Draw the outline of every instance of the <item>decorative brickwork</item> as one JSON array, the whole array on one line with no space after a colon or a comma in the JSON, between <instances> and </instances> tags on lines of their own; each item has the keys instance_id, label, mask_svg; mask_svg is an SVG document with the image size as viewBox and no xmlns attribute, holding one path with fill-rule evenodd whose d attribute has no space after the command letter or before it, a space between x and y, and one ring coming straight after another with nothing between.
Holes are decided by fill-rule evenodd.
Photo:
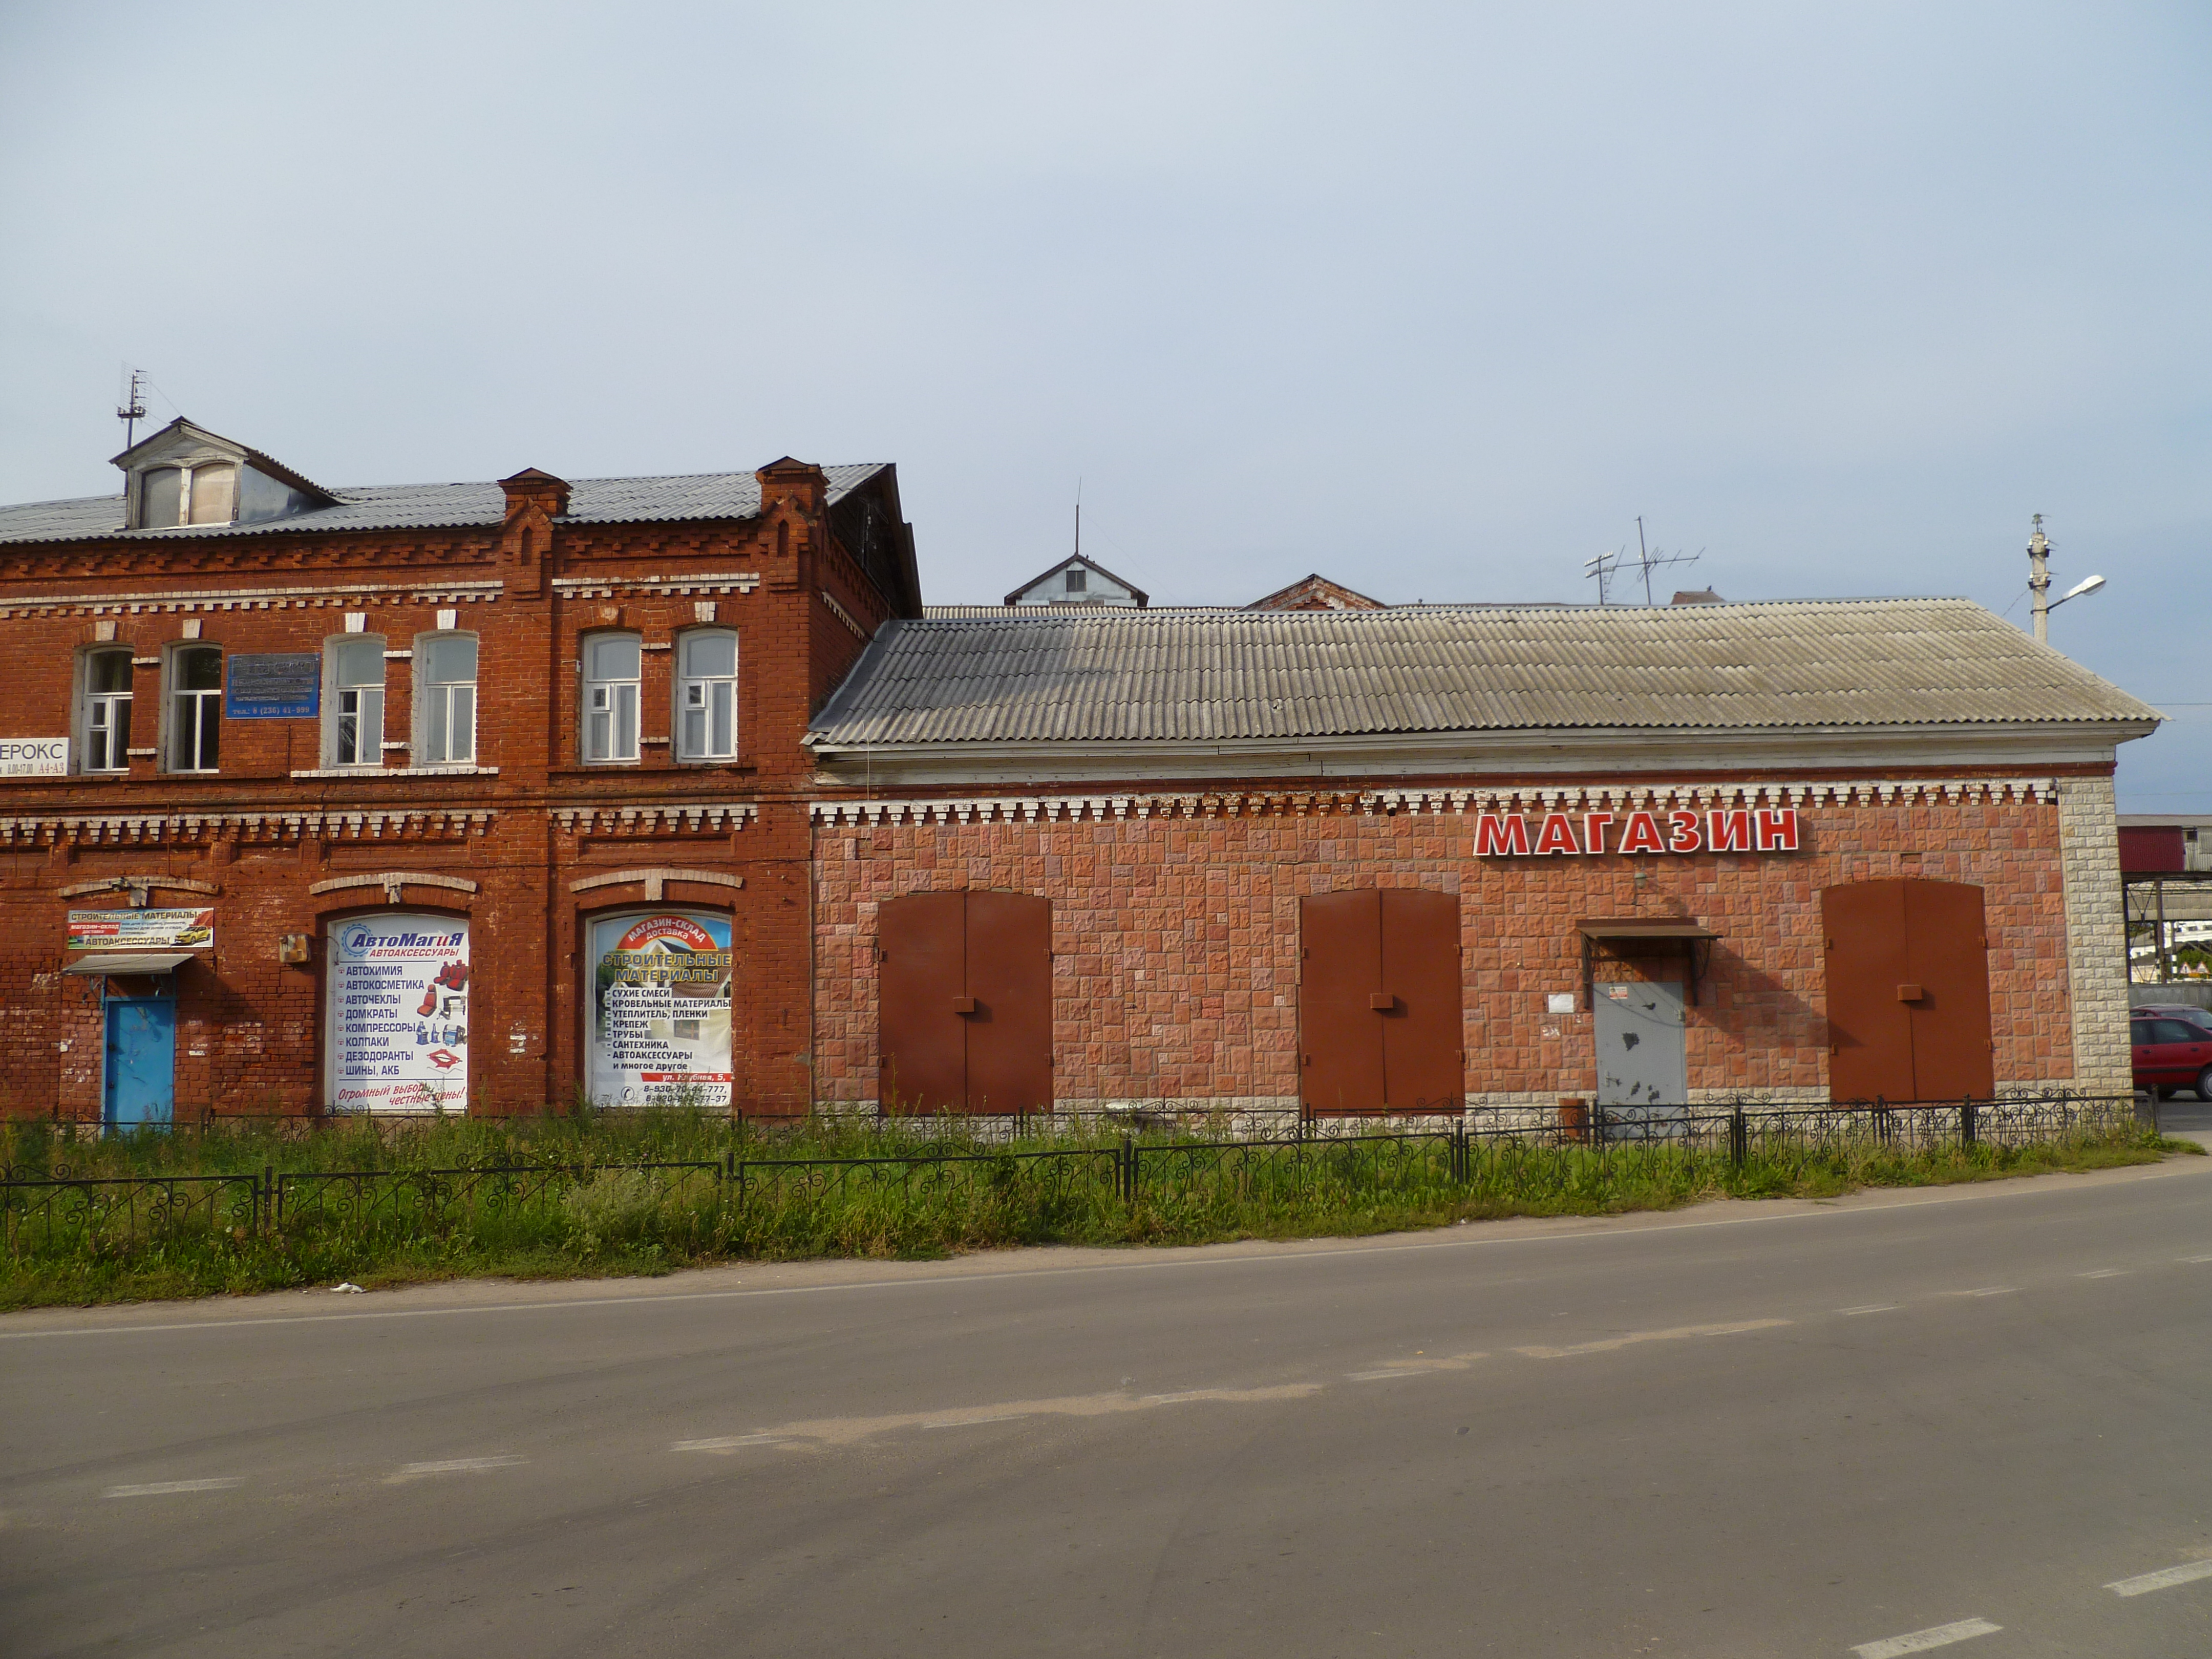
<instances>
[{"instance_id":1,"label":"decorative brickwork","mask_svg":"<svg viewBox=\"0 0 2212 1659\"><path fill-rule=\"evenodd\" d=\"M806 723L882 622L911 601L887 597L838 543L832 513L902 538L889 471L860 487L883 495L861 515L831 504L819 470L787 461L763 474L763 512L753 520L601 525L562 520L568 486L535 471L508 479L507 520L496 528L125 538L0 550L0 734L71 737L84 764L76 685L85 648L128 647L132 714L126 770L0 781L0 1112L96 1119L102 1110L102 979L63 974L67 911L188 902L143 879L182 879L215 911L213 945L177 972L176 1114L305 1112L325 1100L322 993L325 939L342 920L401 905L468 921L473 959L466 1048L472 1104L491 1110L567 1109L583 1071L580 969L587 921L614 908L677 904L729 914L734 939L735 1097L747 1109L786 1114L809 1100ZM225 653L323 653L327 640L378 635L384 642L383 765L333 766L320 718L223 719L218 769L186 775L162 768L168 654L187 639ZM702 624L738 632L735 762L686 765L673 754L676 640ZM417 636L458 629L478 640L474 762L415 768ZM623 765L586 765L578 737L584 636L612 627L640 636L639 758Z\"/></svg>"},{"instance_id":2,"label":"decorative brickwork","mask_svg":"<svg viewBox=\"0 0 2212 1659\"><path fill-rule=\"evenodd\" d=\"M2119 864L2114 787L2109 777L2069 780L2060 793L2058 807L2064 890L2067 896L2067 965L2072 995L2072 1031L2077 1085L2092 1092L2123 1093L2133 1088L2132 1060L2128 1036L2129 987L2125 969L2124 902Z\"/></svg>"},{"instance_id":3,"label":"decorative brickwork","mask_svg":"<svg viewBox=\"0 0 2212 1659\"><path fill-rule=\"evenodd\" d=\"M2047 780L1908 780L1666 786L1682 798L1781 792L1804 804L1805 849L1798 854L1483 860L1473 856L1470 803L1642 797L1657 786L1622 782L1510 790L1228 792L1203 796L1079 796L981 802L823 803L817 805L817 1076L822 1100L844 1103L876 1098L874 914L880 901L908 891L975 886L1043 894L1054 902L1055 1096L1065 1107L1159 1099L1238 1109L1296 1103L1299 896L1365 884L1426 886L1461 896L1469 1098L1498 1104L1590 1092L1595 1079L1577 921L1590 917L1692 917L1722 933L1690 1020L1688 1060L1693 1093L1820 1093L1826 1078L1818 891L1833 883L1911 875L1982 885L1986 897L1998 1080L2032 1084L2073 1077L2073 1024L2048 969L2069 945L2058 816ZM1574 994L1573 1015L1546 1012L1553 994Z\"/></svg>"}]
</instances>

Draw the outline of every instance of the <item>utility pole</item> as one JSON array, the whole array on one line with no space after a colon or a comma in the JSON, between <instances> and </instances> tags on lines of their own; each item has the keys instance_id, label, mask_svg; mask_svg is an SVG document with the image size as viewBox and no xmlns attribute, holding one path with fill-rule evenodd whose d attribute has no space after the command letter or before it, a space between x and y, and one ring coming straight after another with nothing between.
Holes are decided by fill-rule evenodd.
<instances>
[{"instance_id":1,"label":"utility pole","mask_svg":"<svg viewBox=\"0 0 2212 1659\"><path fill-rule=\"evenodd\" d=\"M2043 530L2043 514L2033 514L2033 532L2027 550L2031 563L2030 589L2033 595L2033 634L2038 644L2048 644L2048 589L2051 584L2048 562L2050 547Z\"/></svg>"}]
</instances>

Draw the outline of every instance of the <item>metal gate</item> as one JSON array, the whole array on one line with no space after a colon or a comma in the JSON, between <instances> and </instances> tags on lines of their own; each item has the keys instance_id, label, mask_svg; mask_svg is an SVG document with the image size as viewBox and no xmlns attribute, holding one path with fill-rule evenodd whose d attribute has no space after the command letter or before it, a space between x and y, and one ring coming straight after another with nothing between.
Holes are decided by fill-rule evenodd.
<instances>
[{"instance_id":1,"label":"metal gate","mask_svg":"<svg viewBox=\"0 0 2212 1659\"><path fill-rule=\"evenodd\" d=\"M1916 878L1856 883L1822 890L1831 1100L1942 1100L1994 1093L1993 1052L1983 891L1977 886Z\"/></svg>"},{"instance_id":2,"label":"metal gate","mask_svg":"<svg viewBox=\"0 0 2212 1659\"><path fill-rule=\"evenodd\" d=\"M1048 1109L1051 1104L1052 1012L1049 902L1034 895L978 890L918 893L884 902L879 908L878 945L882 1107L890 1111L1016 1113Z\"/></svg>"},{"instance_id":3,"label":"metal gate","mask_svg":"<svg viewBox=\"0 0 2212 1659\"><path fill-rule=\"evenodd\" d=\"M1597 1058L1597 1104L1601 1108L1636 1111L1680 1107L1687 1099L1684 988L1680 983L1648 981L1597 981L1593 983L1591 1002Z\"/></svg>"},{"instance_id":4,"label":"metal gate","mask_svg":"<svg viewBox=\"0 0 2212 1659\"><path fill-rule=\"evenodd\" d=\"M1300 900L1302 964L1300 991L1301 1102L1312 1113L1456 1111L1462 1103L1464 1068L1459 902L1455 896L1420 889L1368 889L1307 896Z\"/></svg>"}]
</instances>

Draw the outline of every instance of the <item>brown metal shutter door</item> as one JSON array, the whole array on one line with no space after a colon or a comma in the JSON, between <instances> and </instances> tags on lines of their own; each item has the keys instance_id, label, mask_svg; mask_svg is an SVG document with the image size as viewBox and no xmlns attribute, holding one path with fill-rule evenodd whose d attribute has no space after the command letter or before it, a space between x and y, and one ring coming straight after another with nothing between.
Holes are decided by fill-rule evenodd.
<instances>
[{"instance_id":1,"label":"brown metal shutter door","mask_svg":"<svg viewBox=\"0 0 2212 1659\"><path fill-rule=\"evenodd\" d=\"M967 1088L965 1018L956 1008L965 983L964 893L930 891L883 902L878 910L879 1027L883 1067L879 1086L881 1104L886 1111L939 1111L964 1109Z\"/></svg>"},{"instance_id":2,"label":"brown metal shutter door","mask_svg":"<svg viewBox=\"0 0 2212 1659\"><path fill-rule=\"evenodd\" d=\"M1900 986L1918 988L1919 997L1902 1003L1909 1024L1917 1098L1932 1101L1995 1093L1983 890L1978 886L1925 880L1905 881L1905 969Z\"/></svg>"},{"instance_id":3,"label":"brown metal shutter door","mask_svg":"<svg viewBox=\"0 0 2212 1659\"><path fill-rule=\"evenodd\" d=\"M1904 882L1891 880L1853 884L1826 889L1821 894L1831 1101L1908 1100L1915 1097L1910 1023L1905 1006L1896 999L1899 984L1907 981Z\"/></svg>"},{"instance_id":4,"label":"brown metal shutter door","mask_svg":"<svg viewBox=\"0 0 2212 1659\"><path fill-rule=\"evenodd\" d=\"M967 1103L970 1111L994 1113L1048 1110L1052 1103L1052 994L1049 900L1036 895L971 890L967 895L966 994L975 1000L975 1011L967 1017Z\"/></svg>"},{"instance_id":5,"label":"brown metal shutter door","mask_svg":"<svg viewBox=\"0 0 2212 1659\"><path fill-rule=\"evenodd\" d=\"M1309 1111L1325 1114L1376 1110L1385 1104L1382 1021L1370 1002L1382 990L1380 893L1372 889L1306 896L1300 900L1300 938L1303 955L1299 1000L1302 1101Z\"/></svg>"},{"instance_id":6,"label":"brown metal shutter door","mask_svg":"<svg viewBox=\"0 0 2212 1659\"><path fill-rule=\"evenodd\" d=\"M1460 1105L1463 1089L1462 987L1459 902L1456 896L1427 890L1385 889L1381 893L1382 991L1392 998L1392 1006L1378 1014L1383 1044L1384 1098L1393 1111L1449 1109Z\"/></svg>"}]
</instances>

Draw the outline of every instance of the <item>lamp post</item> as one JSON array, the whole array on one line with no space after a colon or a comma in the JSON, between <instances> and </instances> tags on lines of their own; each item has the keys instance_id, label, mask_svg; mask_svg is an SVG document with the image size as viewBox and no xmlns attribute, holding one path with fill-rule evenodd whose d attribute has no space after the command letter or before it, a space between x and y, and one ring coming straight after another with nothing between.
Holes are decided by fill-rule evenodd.
<instances>
[{"instance_id":1,"label":"lamp post","mask_svg":"<svg viewBox=\"0 0 2212 1659\"><path fill-rule=\"evenodd\" d=\"M2106 579L2100 574L2090 575L2055 601L2047 599L2051 579L2049 566L2050 546L2043 530L2043 514L2033 515L2033 531L2027 550L2032 568L2028 585L2033 597L2033 636L2039 644L2048 644L2048 613L2072 599L2096 592L2105 586Z\"/></svg>"}]
</instances>

